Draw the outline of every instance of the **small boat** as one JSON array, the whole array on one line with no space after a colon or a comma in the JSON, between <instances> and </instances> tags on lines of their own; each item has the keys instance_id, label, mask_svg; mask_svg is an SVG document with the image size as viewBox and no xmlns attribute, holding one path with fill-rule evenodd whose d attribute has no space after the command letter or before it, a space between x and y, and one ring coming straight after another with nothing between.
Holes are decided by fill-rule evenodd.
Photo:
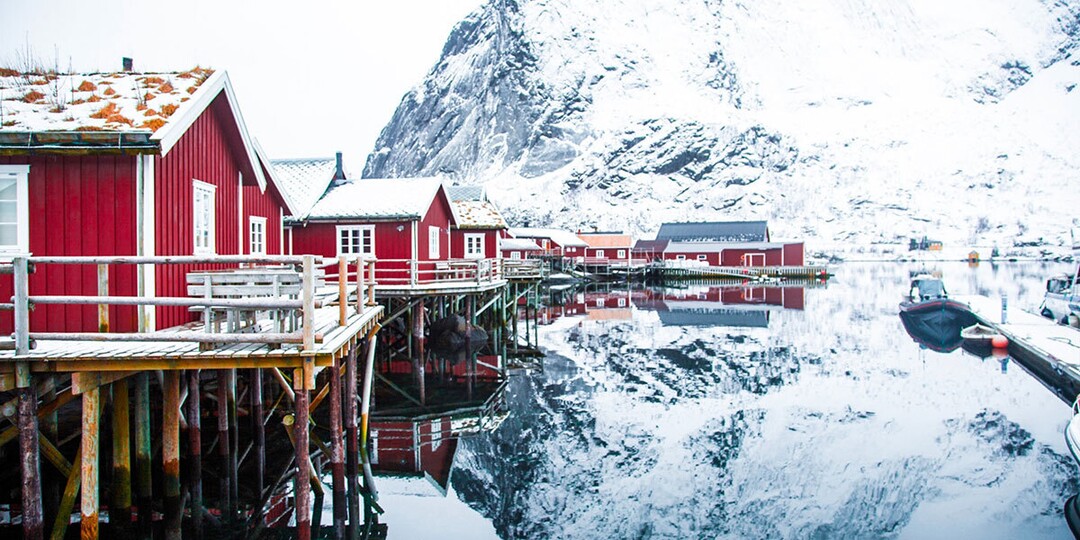
<instances>
[{"instance_id":1,"label":"small boat","mask_svg":"<svg viewBox=\"0 0 1080 540\"><path fill-rule=\"evenodd\" d=\"M973 320L970 309L967 304L950 299L941 279L928 274L917 274L912 279L909 295L899 305L901 313L916 317L931 325L938 324L946 326L953 326L965 322L961 327L970 325Z\"/></svg>"},{"instance_id":2,"label":"small boat","mask_svg":"<svg viewBox=\"0 0 1080 540\"><path fill-rule=\"evenodd\" d=\"M989 343L993 338L1001 335L996 329L977 323L976 324L963 328L960 335L966 341L970 341L978 343Z\"/></svg>"},{"instance_id":3,"label":"small boat","mask_svg":"<svg viewBox=\"0 0 1080 540\"><path fill-rule=\"evenodd\" d=\"M1065 439L1069 450L1075 461L1080 465L1080 403L1073 402L1073 415L1066 427L1064 433Z\"/></svg>"},{"instance_id":4,"label":"small boat","mask_svg":"<svg viewBox=\"0 0 1080 540\"><path fill-rule=\"evenodd\" d=\"M1047 280L1043 303L1040 307L1040 313L1044 316L1060 323L1080 327L1080 262L1071 275L1063 274L1051 277ZM1073 234L1073 252L1074 260L1080 260L1080 235L1074 229Z\"/></svg>"}]
</instances>

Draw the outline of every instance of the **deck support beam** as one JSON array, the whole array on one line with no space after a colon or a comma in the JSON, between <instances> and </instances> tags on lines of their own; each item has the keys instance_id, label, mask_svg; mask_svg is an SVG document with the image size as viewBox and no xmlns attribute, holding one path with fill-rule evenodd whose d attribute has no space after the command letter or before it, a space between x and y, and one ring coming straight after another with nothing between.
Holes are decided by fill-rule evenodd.
<instances>
[{"instance_id":1,"label":"deck support beam","mask_svg":"<svg viewBox=\"0 0 1080 540\"><path fill-rule=\"evenodd\" d=\"M82 394L81 469L81 482L82 492L80 509L81 513L81 536L83 540L95 539L99 537L98 497L99 493L98 478L99 423L100 413L100 388L95 388Z\"/></svg>"},{"instance_id":2,"label":"deck support beam","mask_svg":"<svg viewBox=\"0 0 1080 540\"><path fill-rule=\"evenodd\" d=\"M119 527L118 532L125 532L130 527L132 499L131 478L130 404L128 380L122 379L112 383L112 455L113 459L112 482L112 502L110 508L110 524Z\"/></svg>"},{"instance_id":3,"label":"deck support beam","mask_svg":"<svg viewBox=\"0 0 1080 540\"><path fill-rule=\"evenodd\" d=\"M141 372L136 375L135 382L135 418L136 478L139 538L146 539L152 538L152 524L153 502L152 492L151 425L149 372Z\"/></svg>"},{"instance_id":4,"label":"deck support beam","mask_svg":"<svg viewBox=\"0 0 1080 540\"><path fill-rule=\"evenodd\" d=\"M231 523L234 516L233 511L233 503L231 499L232 489L231 483L232 475L229 466L232 460L230 455L232 446L230 441L228 396L229 392L229 369L220 369L216 371L217 394L217 404L218 452L220 463L219 491L220 507L225 523Z\"/></svg>"},{"instance_id":5,"label":"deck support beam","mask_svg":"<svg viewBox=\"0 0 1080 540\"><path fill-rule=\"evenodd\" d=\"M332 480L333 524L334 538L340 540L345 538L345 524L347 520L345 473L344 458L345 454L343 432L341 377L340 360L335 357L329 373L330 381L330 395L331 465Z\"/></svg>"},{"instance_id":6,"label":"deck support beam","mask_svg":"<svg viewBox=\"0 0 1080 540\"><path fill-rule=\"evenodd\" d=\"M190 474L189 478L191 499L192 532L193 538L201 540L204 534L203 525L202 445L201 440L201 407L200 370L195 370L187 370L188 380L188 388L187 407L189 466Z\"/></svg>"},{"instance_id":7,"label":"deck support beam","mask_svg":"<svg viewBox=\"0 0 1080 540\"><path fill-rule=\"evenodd\" d=\"M348 515L347 537L351 539L357 538L359 518L359 499L358 456L359 450L357 426L357 350L359 343L350 347L346 357L345 376L344 414L343 423L345 431L346 455L345 472L347 488Z\"/></svg>"},{"instance_id":8,"label":"deck support beam","mask_svg":"<svg viewBox=\"0 0 1080 540\"><path fill-rule=\"evenodd\" d=\"M309 451L309 434L308 430L309 416L308 404L309 398L309 390L306 385L305 376L298 372L294 378L295 399L294 404L295 421L293 429L296 457L295 508L295 517L298 540L311 540L311 519L312 515L311 488L310 483L312 479L309 467L310 458Z\"/></svg>"},{"instance_id":9,"label":"deck support beam","mask_svg":"<svg viewBox=\"0 0 1080 540\"><path fill-rule=\"evenodd\" d=\"M167 540L179 540L181 536L182 504L181 497L179 453L180 423L180 372L173 370L164 371L163 404L162 456L164 473L165 535Z\"/></svg>"}]
</instances>

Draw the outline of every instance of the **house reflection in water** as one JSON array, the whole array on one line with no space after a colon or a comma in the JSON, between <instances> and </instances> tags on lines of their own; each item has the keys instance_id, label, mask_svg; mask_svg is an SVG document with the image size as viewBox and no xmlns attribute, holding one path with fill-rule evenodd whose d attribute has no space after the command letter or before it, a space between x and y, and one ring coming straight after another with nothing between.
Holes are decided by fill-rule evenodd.
<instances>
[{"instance_id":1,"label":"house reflection in water","mask_svg":"<svg viewBox=\"0 0 1080 540\"><path fill-rule=\"evenodd\" d=\"M768 327L770 314L775 311L788 309L801 311L804 307L804 286L759 286L739 284L735 285L720 285L692 286L680 289L668 288L649 290L640 298L635 298L634 303L636 309L656 311L663 325L676 326L695 326Z\"/></svg>"}]
</instances>

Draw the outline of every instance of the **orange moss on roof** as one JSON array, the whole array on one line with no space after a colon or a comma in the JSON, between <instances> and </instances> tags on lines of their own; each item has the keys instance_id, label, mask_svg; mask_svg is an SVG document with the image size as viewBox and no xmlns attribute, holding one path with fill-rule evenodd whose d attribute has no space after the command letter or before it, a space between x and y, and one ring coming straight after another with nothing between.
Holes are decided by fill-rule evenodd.
<instances>
[{"instance_id":1,"label":"orange moss on roof","mask_svg":"<svg viewBox=\"0 0 1080 540\"><path fill-rule=\"evenodd\" d=\"M35 90L31 90L21 98L23 102L28 103L34 103L40 100L46 96L42 93Z\"/></svg>"},{"instance_id":2,"label":"orange moss on roof","mask_svg":"<svg viewBox=\"0 0 1080 540\"><path fill-rule=\"evenodd\" d=\"M8 68L0 67L0 76L4 77L8 77L20 75L20 72L17 70Z\"/></svg>"},{"instance_id":3,"label":"orange moss on roof","mask_svg":"<svg viewBox=\"0 0 1080 540\"><path fill-rule=\"evenodd\" d=\"M180 106L176 104L166 104L161 107L161 115L165 117L170 117Z\"/></svg>"},{"instance_id":4,"label":"orange moss on roof","mask_svg":"<svg viewBox=\"0 0 1080 540\"><path fill-rule=\"evenodd\" d=\"M106 96L111 96L116 94L116 91L110 86L102 93Z\"/></svg>"},{"instance_id":5,"label":"orange moss on roof","mask_svg":"<svg viewBox=\"0 0 1080 540\"><path fill-rule=\"evenodd\" d=\"M93 83L84 79L77 89L79 91L92 91L96 90L97 86Z\"/></svg>"},{"instance_id":6,"label":"orange moss on roof","mask_svg":"<svg viewBox=\"0 0 1080 540\"><path fill-rule=\"evenodd\" d=\"M165 120L158 118L152 118L144 121L140 126L141 127L149 128L154 132L166 124Z\"/></svg>"},{"instance_id":7,"label":"orange moss on roof","mask_svg":"<svg viewBox=\"0 0 1080 540\"><path fill-rule=\"evenodd\" d=\"M104 131L105 129L99 126L85 125L75 127L74 131Z\"/></svg>"},{"instance_id":8,"label":"orange moss on roof","mask_svg":"<svg viewBox=\"0 0 1080 540\"><path fill-rule=\"evenodd\" d=\"M98 102L102 100L102 98L98 96L95 94L96 95L91 95L86 101L90 103L94 103Z\"/></svg>"},{"instance_id":9,"label":"orange moss on roof","mask_svg":"<svg viewBox=\"0 0 1080 540\"><path fill-rule=\"evenodd\" d=\"M107 102L102 108L95 112L89 115L91 118L104 119L108 119L111 115L115 115L119 113L119 110L117 106L114 102Z\"/></svg>"},{"instance_id":10,"label":"orange moss on roof","mask_svg":"<svg viewBox=\"0 0 1080 540\"><path fill-rule=\"evenodd\" d=\"M109 116L105 119L107 123L118 123L125 124L131 126L133 125L133 121L122 115L118 113L116 113Z\"/></svg>"},{"instance_id":11,"label":"orange moss on roof","mask_svg":"<svg viewBox=\"0 0 1080 540\"><path fill-rule=\"evenodd\" d=\"M155 116L159 115L158 111L157 111L153 109L148 109L144 112L144 116Z\"/></svg>"},{"instance_id":12,"label":"orange moss on roof","mask_svg":"<svg viewBox=\"0 0 1080 540\"><path fill-rule=\"evenodd\" d=\"M152 92L148 92L144 94L142 98L144 102L149 101L155 98L157 94L153 94Z\"/></svg>"},{"instance_id":13,"label":"orange moss on roof","mask_svg":"<svg viewBox=\"0 0 1080 540\"><path fill-rule=\"evenodd\" d=\"M138 79L148 85L160 85L165 82L162 78L155 76L149 76Z\"/></svg>"}]
</instances>

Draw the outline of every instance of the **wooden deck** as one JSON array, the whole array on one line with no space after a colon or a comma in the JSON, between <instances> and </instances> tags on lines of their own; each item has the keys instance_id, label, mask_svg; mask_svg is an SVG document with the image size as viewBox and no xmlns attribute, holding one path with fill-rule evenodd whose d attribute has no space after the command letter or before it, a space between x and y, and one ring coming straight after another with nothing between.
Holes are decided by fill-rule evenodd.
<instances>
[{"instance_id":1,"label":"wooden deck","mask_svg":"<svg viewBox=\"0 0 1080 540\"><path fill-rule=\"evenodd\" d=\"M268 344L254 343L223 344L209 350L200 350L200 343L192 341L162 341L140 342L110 341L40 341L27 355L16 355L14 351L0 351L0 390L7 390L14 387L14 362L27 361L32 372L57 372L169 370L247 368L300 368L307 358L313 358L317 367L327 367L336 359L341 359L351 347L377 324L383 313L383 306L367 307L362 313L349 315L345 326L339 325L337 305L316 310L315 316L315 334L322 337L311 351L302 351L302 344L283 343L277 349ZM204 329L201 323L167 330L182 340L186 334L202 334Z\"/></svg>"}]
</instances>

